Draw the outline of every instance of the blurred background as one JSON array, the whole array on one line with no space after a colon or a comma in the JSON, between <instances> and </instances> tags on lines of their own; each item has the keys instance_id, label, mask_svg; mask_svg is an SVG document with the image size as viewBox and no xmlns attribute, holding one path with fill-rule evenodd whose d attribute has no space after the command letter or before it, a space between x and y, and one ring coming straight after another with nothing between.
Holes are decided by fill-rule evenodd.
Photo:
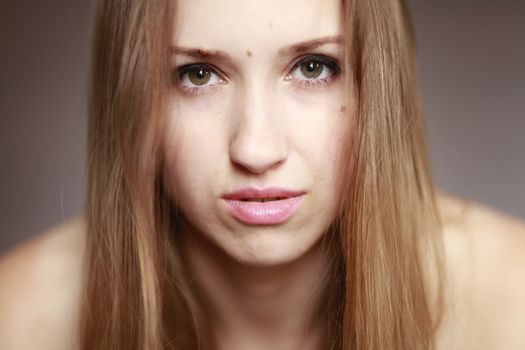
<instances>
[{"instance_id":1,"label":"blurred background","mask_svg":"<svg viewBox=\"0 0 525 350\"><path fill-rule=\"evenodd\" d=\"M525 2L510 0L491 1L459 0L426 1L408 0L416 31L420 77L427 121L435 181L441 189L485 203L499 210L525 219ZM94 9L93 0L58 0L36 1L21 0L4 2L0 15L0 254L58 223L82 213L84 196L84 172L86 133L86 97L91 29Z\"/></svg>"}]
</instances>

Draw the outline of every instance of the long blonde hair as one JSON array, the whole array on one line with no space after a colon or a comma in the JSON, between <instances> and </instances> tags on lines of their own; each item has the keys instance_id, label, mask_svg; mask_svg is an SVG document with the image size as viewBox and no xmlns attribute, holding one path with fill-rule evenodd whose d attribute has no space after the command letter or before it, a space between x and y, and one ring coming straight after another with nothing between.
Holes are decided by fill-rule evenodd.
<instances>
[{"instance_id":1,"label":"long blonde hair","mask_svg":"<svg viewBox=\"0 0 525 350\"><path fill-rule=\"evenodd\" d=\"M79 343L81 349L186 349L205 348L207 342L201 313L186 278L173 231L178 221L164 190L162 178L163 158L162 152L163 100L170 84L168 60L175 7L171 0L105 0L98 3L94 40L88 143L87 243L82 312ZM336 308L330 324L332 349L434 349L436 331L440 321L442 300L441 283L442 272L440 230L425 142L425 134L415 74L414 41L406 6L402 0L349 0L341 5L344 26L346 81L356 88L358 109L345 171L345 193L339 217L333 224L338 254L338 266L333 278Z\"/></svg>"}]
</instances>

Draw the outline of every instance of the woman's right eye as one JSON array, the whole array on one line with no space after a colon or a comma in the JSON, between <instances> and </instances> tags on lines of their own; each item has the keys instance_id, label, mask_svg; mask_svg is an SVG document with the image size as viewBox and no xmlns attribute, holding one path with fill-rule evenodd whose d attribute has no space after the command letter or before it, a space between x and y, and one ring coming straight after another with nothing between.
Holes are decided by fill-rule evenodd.
<instances>
[{"instance_id":1,"label":"woman's right eye","mask_svg":"<svg viewBox=\"0 0 525 350\"><path fill-rule=\"evenodd\" d=\"M176 71L176 83L183 91L192 95L196 95L202 93L206 90L220 84L224 84L224 79L210 66L203 64L191 64L178 68Z\"/></svg>"}]
</instances>

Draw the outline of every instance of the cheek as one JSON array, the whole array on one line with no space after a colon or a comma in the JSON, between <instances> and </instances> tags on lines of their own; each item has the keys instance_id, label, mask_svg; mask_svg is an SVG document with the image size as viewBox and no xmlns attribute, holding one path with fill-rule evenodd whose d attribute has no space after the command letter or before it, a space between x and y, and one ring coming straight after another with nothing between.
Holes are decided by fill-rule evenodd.
<instances>
[{"instance_id":1,"label":"cheek","mask_svg":"<svg viewBox=\"0 0 525 350\"><path fill-rule=\"evenodd\" d=\"M342 102L340 98L327 98L321 103L309 106L305 120L297 127L296 140L301 157L306 164L315 184L315 190L312 198L313 212L321 210L319 219L327 223L334 219L343 194L342 190L345 178L342 166L347 161L351 140L351 130L352 122L355 116L355 110L353 101Z\"/></svg>"},{"instance_id":2,"label":"cheek","mask_svg":"<svg viewBox=\"0 0 525 350\"><path fill-rule=\"evenodd\" d=\"M199 119L199 114L192 114L180 107L168 115L169 121L165 136L165 178L166 186L173 199L183 202L194 208L202 207L205 197L211 189L208 183L209 178L206 174L215 173L220 168L219 164L222 160L220 147L222 136L220 129L212 125L202 125L203 118Z\"/></svg>"},{"instance_id":3,"label":"cheek","mask_svg":"<svg viewBox=\"0 0 525 350\"><path fill-rule=\"evenodd\" d=\"M337 170L344 154L349 146L351 135L351 127L355 112L353 101L346 101L345 104L339 94L328 94L317 98L316 103L311 103L312 99L306 104L300 101L295 108L300 111L301 118L295 120L293 142L300 153L301 158L309 164L311 173L316 175L319 181L331 183L338 176Z\"/></svg>"}]
</instances>

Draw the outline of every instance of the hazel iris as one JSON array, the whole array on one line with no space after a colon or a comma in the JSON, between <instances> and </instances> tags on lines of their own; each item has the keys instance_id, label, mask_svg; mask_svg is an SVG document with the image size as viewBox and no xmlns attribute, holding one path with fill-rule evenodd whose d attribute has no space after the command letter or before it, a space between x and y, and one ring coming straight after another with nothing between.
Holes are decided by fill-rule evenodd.
<instances>
[{"instance_id":1,"label":"hazel iris","mask_svg":"<svg viewBox=\"0 0 525 350\"><path fill-rule=\"evenodd\" d=\"M314 79L320 76L323 71L324 65L323 63L318 61L319 60L305 60L299 64L300 68L301 71L304 76L305 77L309 79Z\"/></svg>"},{"instance_id":2,"label":"hazel iris","mask_svg":"<svg viewBox=\"0 0 525 350\"><path fill-rule=\"evenodd\" d=\"M188 76L188 79L194 84L198 86L200 86L204 85L209 82L211 77L211 70L203 66L200 66L190 70L187 72Z\"/></svg>"}]
</instances>

